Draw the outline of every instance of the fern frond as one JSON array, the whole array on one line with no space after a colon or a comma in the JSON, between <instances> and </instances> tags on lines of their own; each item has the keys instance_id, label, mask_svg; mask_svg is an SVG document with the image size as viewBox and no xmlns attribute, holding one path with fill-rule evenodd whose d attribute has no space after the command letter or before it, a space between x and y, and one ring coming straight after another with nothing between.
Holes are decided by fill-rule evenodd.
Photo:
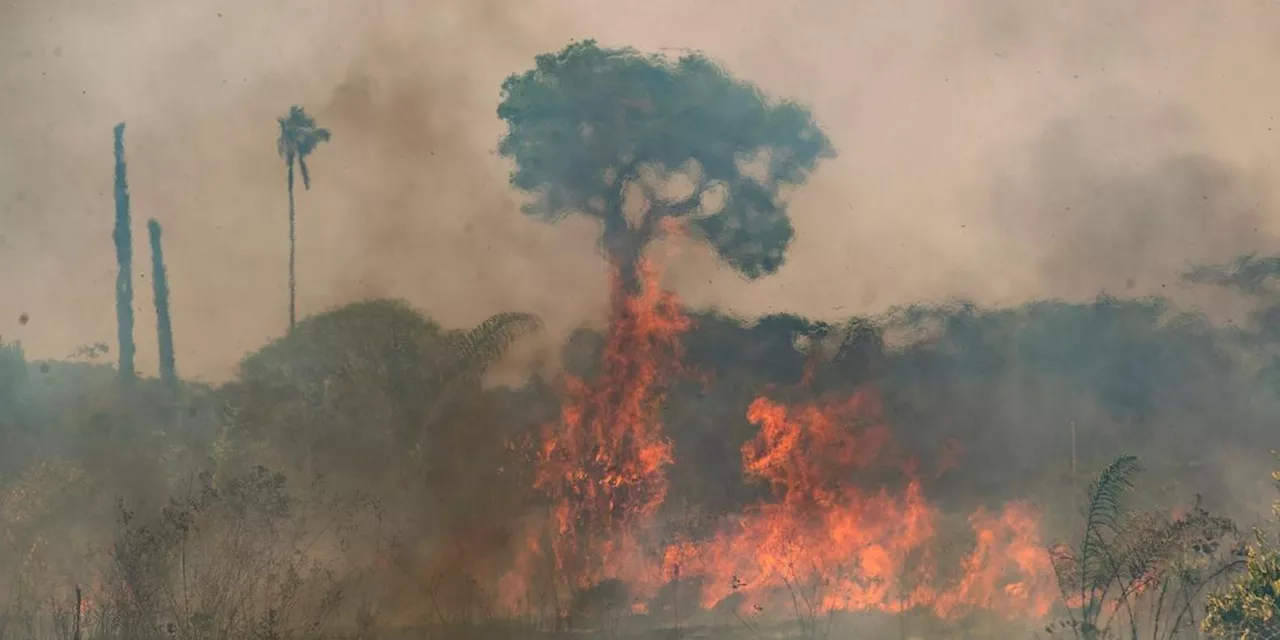
<instances>
[{"instance_id":1,"label":"fern frond","mask_svg":"<svg viewBox=\"0 0 1280 640\"><path fill-rule=\"evenodd\" d=\"M1079 597L1083 607L1082 621L1091 624L1096 623L1102 600L1106 599L1109 586L1117 580L1120 568L1106 534L1115 534L1121 529L1121 520L1125 513L1123 497L1134 485L1133 478L1140 470L1136 456L1126 454L1119 457L1104 469L1090 485L1085 513L1086 526L1077 557L1078 563L1074 571L1078 578Z\"/></svg>"},{"instance_id":2,"label":"fern frond","mask_svg":"<svg viewBox=\"0 0 1280 640\"><path fill-rule=\"evenodd\" d=\"M1125 512L1123 502L1124 495L1134 487L1133 479L1141 470L1136 456L1126 454L1119 457L1101 472L1089 487L1089 500L1086 510L1086 536L1097 535L1104 531L1116 532L1120 526L1120 522Z\"/></svg>"}]
</instances>

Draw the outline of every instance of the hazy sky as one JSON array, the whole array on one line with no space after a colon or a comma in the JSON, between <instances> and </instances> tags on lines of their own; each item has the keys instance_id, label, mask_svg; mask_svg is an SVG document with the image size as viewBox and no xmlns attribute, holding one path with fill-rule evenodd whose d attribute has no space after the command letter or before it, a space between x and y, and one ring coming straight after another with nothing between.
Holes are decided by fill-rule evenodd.
<instances>
[{"instance_id":1,"label":"hazy sky","mask_svg":"<svg viewBox=\"0 0 1280 640\"><path fill-rule=\"evenodd\" d=\"M111 127L124 120L133 200L139 368L153 374L155 346L145 221L154 216L164 224L179 369L186 376L222 380L246 352L281 334L286 322L287 217L284 166L275 153L276 119L293 103L305 105L334 136L312 159L313 190L299 194L299 306L304 315L367 296L402 296L451 327L472 324L501 309L541 313L554 333L602 317L605 286L591 225L570 221L554 227L522 218L494 146L503 131L495 113L502 78L576 38L649 50L698 48L771 93L809 103L839 150L792 199L797 238L781 274L746 284L699 252L682 252L671 267L671 284L696 304L720 304L751 314L785 309L827 317L881 311L894 304L956 296L1003 304L1033 297L1172 292L1182 264L1272 248L1277 228L1268 186L1280 170L1279 96L1274 71L1280 64L1280 3L1270 0L784 0L601 2L594 0L270 0L0 0L0 336L23 341L30 357L63 357L83 343L114 342Z\"/></svg>"}]
</instances>

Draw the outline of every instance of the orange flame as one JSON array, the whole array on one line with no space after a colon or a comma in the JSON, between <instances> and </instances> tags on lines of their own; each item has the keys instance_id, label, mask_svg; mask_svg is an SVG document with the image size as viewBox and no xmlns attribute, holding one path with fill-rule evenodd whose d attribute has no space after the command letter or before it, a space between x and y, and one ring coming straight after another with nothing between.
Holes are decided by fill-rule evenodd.
<instances>
[{"instance_id":1,"label":"orange flame","mask_svg":"<svg viewBox=\"0 0 1280 640\"><path fill-rule=\"evenodd\" d=\"M627 583L640 611L663 585L679 577L698 585L700 605L710 608L737 594L739 607L760 607L802 590L818 610L873 610L896 612L926 606L947 619L981 608L1016 617L1043 618L1053 604L1052 566L1038 533L1038 515L1028 505L1012 504L997 513L980 510L968 518L977 542L950 577L940 576L934 555L940 514L926 499L913 463L894 449L891 431L881 422L877 396L867 390L846 398L788 406L766 398L755 399L746 415L759 431L741 450L745 479L767 484L773 498L725 520L714 537L660 543L659 515L668 491L665 468L673 463L672 444L662 432L661 412L667 378L682 370L680 336L691 326L673 295L657 287L657 270L647 261L640 266L641 291L628 297L615 277L613 324L599 376L592 384L574 378L566 381L566 400L558 423L542 431L534 485L551 500L549 543L532 533L517 552L516 565L502 583L505 603L527 602L531 571L539 554L550 555L567 588L582 589L609 579ZM940 474L959 458L959 443L948 443Z\"/></svg>"},{"instance_id":2,"label":"orange flame","mask_svg":"<svg viewBox=\"0 0 1280 640\"><path fill-rule=\"evenodd\" d=\"M646 529L667 497L668 484L664 470L672 461L672 444L662 433L660 418L667 377L680 369L682 350L679 337L690 325L675 297L657 287L657 271L649 261L639 263L640 292L627 296L615 272L613 322L599 377L592 384L572 377L565 381L567 397L558 423L545 429L538 452L535 486L551 499L555 540L551 544L556 571L570 576L571 587L586 587L623 571L643 572L643 555L637 534ZM531 544L517 561L526 565L539 546Z\"/></svg>"},{"instance_id":3,"label":"orange flame","mask_svg":"<svg viewBox=\"0 0 1280 640\"><path fill-rule=\"evenodd\" d=\"M978 607L1015 615L1043 616L1054 601L1046 580L1052 569L1036 530L1037 516L1025 505L1013 505L997 516L979 511L969 519L978 539L975 549L962 561L962 577L948 588L936 587L931 545L937 530L937 511L925 500L920 481L909 473L910 464L901 464L904 486L896 494L886 486L869 493L853 482L858 471L867 472L894 458L889 431L875 420L856 433L851 427L879 413L873 398L866 391L847 400L789 408L764 398L754 401L747 416L760 427L758 437L743 447L744 473L769 482L777 501L757 506L727 532L706 543L686 545L678 554L686 559L685 572L705 576L702 604L712 607L735 591L746 595L742 603L762 606L771 596L808 589L807 598L820 600L819 610L874 610L893 612L930 605L938 615L950 619Z\"/></svg>"}]
</instances>

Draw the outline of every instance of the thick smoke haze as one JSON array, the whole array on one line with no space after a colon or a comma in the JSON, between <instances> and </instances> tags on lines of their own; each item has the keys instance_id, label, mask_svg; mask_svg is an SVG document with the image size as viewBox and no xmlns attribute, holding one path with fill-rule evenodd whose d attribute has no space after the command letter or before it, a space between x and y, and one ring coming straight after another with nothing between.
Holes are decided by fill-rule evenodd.
<instances>
[{"instance_id":1,"label":"thick smoke haze","mask_svg":"<svg viewBox=\"0 0 1280 640\"><path fill-rule=\"evenodd\" d=\"M576 38L651 51L698 48L771 93L810 104L839 152L792 199L797 236L785 268L762 282L746 283L696 249L677 253L669 277L679 293L696 305L720 305L749 315L785 309L822 318L872 313L909 302L961 297L992 305L1055 296L1086 300L1102 291L1123 295L1160 293L1214 310L1221 303L1179 283L1177 274L1193 262L1224 261L1243 251L1268 249L1277 229L1266 184L1277 172L1280 99L1272 71L1280 61L1280 6L1273 2L932 0L595 3L545 0L408 2L200 0L158 1L8 0L0 11L0 336L22 342L30 358L62 358L84 343L113 342L110 127L124 120L137 239L149 216L164 224L177 354L184 375L223 380L246 353L282 333L287 323L285 168L275 153L276 117L302 103L334 136L310 161L314 188L299 192L299 305L302 316L368 296L402 297L448 326L470 325L497 311L518 309L542 315L555 339L581 323L602 323L607 292L593 227L571 219L554 227L524 218L495 147L503 129L494 112L502 79ZM140 271L137 336L153 335L149 275ZM155 344L140 338L139 368L155 372Z\"/></svg>"}]
</instances>

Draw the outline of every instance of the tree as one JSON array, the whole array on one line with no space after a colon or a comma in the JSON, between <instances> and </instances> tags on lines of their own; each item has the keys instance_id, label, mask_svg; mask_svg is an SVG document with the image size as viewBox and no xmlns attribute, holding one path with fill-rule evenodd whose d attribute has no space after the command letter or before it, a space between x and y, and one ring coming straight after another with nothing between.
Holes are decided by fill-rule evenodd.
<instances>
[{"instance_id":1,"label":"tree","mask_svg":"<svg viewBox=\"0 0 1280 640\"><path fill-rule=\"evenodd\" d=\"M154 301L157 317L157 331L160 377L165 384L173 388L177 383L177 379L169 301L169 291L161 241L161 226L154 218L148 221L149 237L152 255L152 261Z\"/></svg>"},{"instance_id":2,"label":"tree","mask_svg":"<svg viewBox=\"0 0 1280 640\"><path fill-rule=\"evenodd\" d=\"M330 140L330 132L326 129L318 128L313 118L307 115L302 107L295 105L290 107L289 115L278 118L280 133L277 142L278 153L285 161L287 168L287 184L289 200L289 239L290 243L289 266L289 324L291 331L296 325L296 221L294 191L294 167L296 163L301 172L305 190L309 190L310 180L306 159L316 149L319 144Z\"/></svg>"},{"instance_id":3,"label":"tree","mask_svg":"<svg viewBox=\"0 0 1280 640\"><path fill-rule=\"evenodd\" d=\"M718 256L750 279L778 270L794 232L781 196L783 188L803 182L820 158L834 155L828 140L806 109L793 102L772 102L753 84L734 79L718 64L696 52L673 60L628 49L607 49L589 41L571 44L558 53L537 56L535 68L505 79L498 115L509 126L498 150L516 164L510 183L535 197L523 211L551 222L575 212L601 221L601 246L617 271L627 294L637 291L637 266L647 246L673 221L711 246Z\"/></svg>"},{"instance_id":4,"label":"tree","mask_svg":"<svg viewBox=\"0 0 1280 640\"><path fill-rule=\"evenodd\" d=\"M123 138L125 123L118 123L114 129L114 185L115 223L113 235L118 267L116 283L116 306L118 326L119 356L119 373L123 382L130 383L136 378L134 359L136 349L133 333L134 325L132 275L132 244L130 206Z\"/></svg>"},{"instance_id":5,"label":"tree","mask_svg":"<svg viewBox=\"0 0 1280 640\"><path fill-rule=\"evenodd\" d=\"M480 392L484 372L507 353L514 341L536 330L541 322L531 314L500 313L469 330L445 330L404 303L396 300L370 300L347 305L305 319L292 332L244 359L240 367L237 396L231 399L235 424L251 435L285 442L288 448L329 467L357 465L373 459L384 470L389 455L404 454L418 465L414 469L424 475L426 458L452 456L451 450L436 443L444 424L461 401Z\"/></svg>"}]
</instances>

